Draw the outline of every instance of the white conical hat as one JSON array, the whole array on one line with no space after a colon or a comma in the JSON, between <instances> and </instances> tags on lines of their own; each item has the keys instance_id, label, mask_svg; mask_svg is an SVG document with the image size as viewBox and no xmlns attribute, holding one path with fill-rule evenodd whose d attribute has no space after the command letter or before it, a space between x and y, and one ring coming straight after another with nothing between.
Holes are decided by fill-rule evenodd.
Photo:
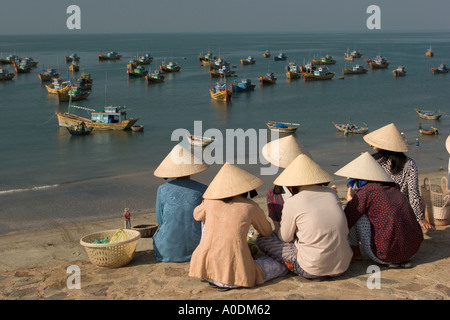
<instances>
[{"instance_id":1,"label":"white conical hat","mask_svg":"<svg viewBox=\"0 0 450 320\"><path fill-rule=\"evenodd\" d=\"M175 178L193 175L204 171L208 169L208 167L202 160L195 156L192 152L181 145L177 144L165 158L160 164L154 172L154 175L161 178Z\"/></svg>"},{"instance_id":2,"label":"white conical hat","mask_svg":"<svg viewBox=\"0 0 450 320\"><path fill-rule=\"evenodd\" d=\"M373 157L373 156L366 152L361 155L337 171L334 175L342 176L347 178L351 178L363 180L374 181L389 182L393 182L393 180L390 176Z\"/></svg>"},{"instance_id":3,"label":"white conical hat","mask_svg":"<svg viewBox=\"0 0 450 320\"><path fill-rule=\"evenodd\" d=\"M293 135L289 135L272 141L263 146L262 153L265 159L271 163L281 168L286 168L298 155L303 154L307 154L310 158L311 156L308 151L297 141Z\"/></svg>"},{"instance_id":4,"label":"white conical hat","mask_svg":"<svg viewBox=\"0 0 450 320\"><path fill-rule=\"evenodd\" d=\"M450 152L450 135L449 135L446 140L446 148L449 154Z\"/></svg>"},{"instance_id":5,"label":"white conical hat","mask_svg":"<svg viewBox=\"0 0 450 320\"><path fill-rule=\"evenodd\" d=\"M325 171L306 154L301 154L295 158L288 166L277 178L274 182L275 185L284 186L296 186L313 185L317 184L326 183L333 181L333 177Z\"/></svg>"},{"instance_id":6,"label":"white conical hat","mask_svg":"<svg viewBox=\"0 0 450 320\"><path fill-rule=\"evenodd\" d=\"M259 178L236 166L229 163L225 163L214 178L203 195L203 199L222 199L239 195L254 190L263 185L264 181Z\"/></svg>"},{"instance_id":7,"label":"white conical hat","mask_svg":"<svg viewBox=\"0 0 450 320\"><path fill-rule=\"evenodd\" d=\"M407 142L395 125L396 124L392 123L370 133L366 134L363 138L369 145L376 147L380 149L392 151L397 152L409 152L409 147Z\"/></svg>"}]
</instances>

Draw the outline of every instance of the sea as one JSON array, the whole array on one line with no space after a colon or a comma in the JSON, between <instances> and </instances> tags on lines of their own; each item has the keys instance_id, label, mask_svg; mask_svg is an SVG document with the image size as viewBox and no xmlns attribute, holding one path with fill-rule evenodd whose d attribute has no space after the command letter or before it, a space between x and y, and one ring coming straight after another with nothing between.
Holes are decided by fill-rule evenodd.
<instances>
[{"instance_id":1,"label":"sea","mask_svg":"<svg viewBox=\"0 0 450 320\"><path fill-rule=\"evenodd\" d=\"M0 57L12 54L32 57L39 65L29 73L16 75L13 81L0 81L0 112L2 121L0 139L0 234L99 219L120 217L127 206L134 215L154 210L157 187L165 181L152 175L153 171L181 138L173 134L178 128L193 132L195 123L200 123L204 132L211 128L225 136L227 130L254 130L259 133L258 148L262 148L263 138L272 139L264 121L281 121L301 124L294 135L323 169L333 173L364 151L373 152L360 135L344 135L333 126L333 122L367 125L372 131L393 122L409 141L410 147L408 155L414 159L421 171L447 169L449 155L445 148L445 140L450 133L449 96L450 74L433 75L430 69L444 63L450 65L450 32L417 32L305 33L96 34L84 35L34 35L0 36ZM59 127L55 112L67 111L69 104L48 93L44 83L39 82L38 73L47 68L55 68L64 80L75 81L83 72L91 74L94 84L90 96L76 105L99 110L108 105L126 106L129 117L138 118L145 131L104 131L85 136L73 136L64 128ZM256 86L254 91L234 94L231 103L226 104L212 100L209 91L219 79L210 77L209 69L200 64L197 56L209 52L229 61L237 76L226 78L227 85L248 77ZM300 65L329 54L338 62L327 67L337 75L330 81L307 82L302 79L286 79L285 67L291 60ZM125 68L130 59L148 53L155 59L146 68L151 71L156 70L162 62L174 61L182 67L180 72L168 73L163 83L149 83L143 78L128 78ZM238 165L263 179L262 193L270 187L276 175L261 175L262 160L250 163L251 146L247 145ZM382 55L390 61L389 69L371 70L364 59ZM418 117L413 108L445 112L440 120L425 120ZM226 159L222 159L196 178L207 185ZM73 53L80 55L80 73L70 73L64 57ZM342 76L342 68L360 64L369 69L368 74ZM99 61L97 54L116 50L123 57L116 61ZM262 86L257 78L272 71L278 79L275 85ZM364 55L353 62L344 60L344 52L358 50ZM419 127L427 129L433 126L438 129L439 135L429 136L419 134ZM396 78L391 71L403 65L408 73L405 77ZM242 65L239 60L252 55L257 62L253 65ZM288 57L286 61L274 61L273 56L283 53ZM430 46L435 54L431 59L425 53ZM89 116L86 111L70 109L73 113ZM267 49L273 54L269 59L262 56ZM2 65L3 69L12 70L10 65Z\"/></svg>"}]
</instances>

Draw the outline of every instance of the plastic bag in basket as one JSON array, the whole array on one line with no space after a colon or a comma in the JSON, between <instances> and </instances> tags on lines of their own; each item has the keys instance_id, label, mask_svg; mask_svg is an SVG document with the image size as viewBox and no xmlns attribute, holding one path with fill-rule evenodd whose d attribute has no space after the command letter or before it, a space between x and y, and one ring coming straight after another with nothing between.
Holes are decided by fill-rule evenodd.
<instances>
[{"instance_id":1,"label":"plastic bag in basket","mask_svg":"<svg viewBox=\"0 0 450 320\"><path fill-rule=\"evenodd\" d=\"M123 229L120 229L115 232L110 241L110 243L118 242L123 241L129 240L129 236L127 235Z\"/></svg>"}]
</instances>

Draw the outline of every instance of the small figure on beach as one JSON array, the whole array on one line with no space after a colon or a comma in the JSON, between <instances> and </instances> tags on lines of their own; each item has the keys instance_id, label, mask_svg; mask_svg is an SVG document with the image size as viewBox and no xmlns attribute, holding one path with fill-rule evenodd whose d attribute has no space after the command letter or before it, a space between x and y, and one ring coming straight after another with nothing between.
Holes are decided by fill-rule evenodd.
<instances>
[{"instance_id":1,"label":"small figure on beach","mask_svg":"<svg viewBox=\"0 0 450 320\"><path fill-rule=\"evenodd\" d=\"M391 268L407 268L411 267L410 259L416 254L423 240L423 233L416 221L416 217L408 200L400 191L391 177L367 151L336 172L337 176L349 177L357 182L355 193L346 205L344 210L350 231L349 236L349 241L354 253L353 260L362 260L360 245L372 261L380 264L387 265Z\"/></svg>"},{"instance_id":2,"label":"small figure on beach","mask_svg":"<svg viewBox=\"0 0 450 320\"><path fill-rule=\"evenodd\" d=\"M295 191L293 196L286 200L283 209L283 215L278 233L273 233L269 236L260 235L257 240L258 248L267 255L284 264L294 273L308 279L324 280L329 277L335 277L343 274L349 268L352 256L352 252L347 238L349 231L339 197L328 185L334 178L306 155L301 153L277 178L274 182L275 185L292 187Z\"/></svg>"},{"instance_id":3,"label":"small figure on beach","mask_svg":"<svg viewBox=\"0 0 450 320\"><path fill-rule=\"evenodd\" d=\"M416 138L415 142L416 148L418 148L420 144L419 139L420 138Z\"/></svg>"},{"instance_id":4,"label":"small figure on beach","mask_svg":"<svg viewBox=\"0 0 450 320\"><path fill-rule=\"evenodd\" d=\"M422 201L419 187L418 176L419 175L417 165L413 159L404 154L409 151L409 146L393 122L370 133L366 134L363 138L365 142L371 146L376 152L372 155L391 177L398 186L403 194L407 197L416 216L417 220L421 227L427 230L434 230L434 227L425 219L422 205Z\"/></svg>"},{"instance_id":5,"label":"small figure on beach","mask_svg":"<svg viewBox=\"0 0 450 320\"><path fill-rule=\"evenodd\" d=\"M288 135L288 136L269 142L262 149L262 154L267 161L274 165L284 169L299 155L303 153L310 156L309 152L297 141L293 135ZM285 201L293 195L292 188L281 186L275 186L273 188L269 189L266 198L269 216L272 220L274 225L274 232L277 233L279 229L282 213L283 205Z\"/></svg>"},{"instance_id":6,"label":"small figure on beach","mask_svg":"<svg viewBox=\"0 0 450 320\"><path fill-rule=\"evenodd\" d=\"M128 208L125 208L124 211L123 215L124 219L124 229L131 229L131 215Z\"/></svg>"},{"instance_id":7,"label":"small figure on beach","mask_svg":"<svg viewBox=\"0 0 450 320\"><path fill-rule=\"evenodd\" d=\"M256 189L263 185L263 180L234 165L225 163L214 178L203 195L204 200L194 211L194 218L198 221L205 221L202 239L192 255L190 265L189 276L199 278L222 291L240 287L253 287L288 273L286 266L268 257L264 257L254 260L247 241L247 237L251 226L261 235L268 236L272 233L272 227L264 212L255 201L249 198L256 196Z\"/></svg>"},{"instance_id":8,"label":"small figure on beach","mask_svg":"<svg viewBox=\"0 0 450 320\"><path fill-rule=\"evenodd\" d=\"M156 202L156 219L159 227L153 237L153 246L156 260L159 262L186 262L190 260L192 253L200 242L202 232L201 227L201 222L194 220L193 214L194 208L202 202L202 196L207 186L190 178L191 176L202 172L209 168L202 160L195 157L191 151L178 144L171 151L161 163L154 172L154 176L166 179L174 179L158 187Z\"/></svg>"}]
</instances>

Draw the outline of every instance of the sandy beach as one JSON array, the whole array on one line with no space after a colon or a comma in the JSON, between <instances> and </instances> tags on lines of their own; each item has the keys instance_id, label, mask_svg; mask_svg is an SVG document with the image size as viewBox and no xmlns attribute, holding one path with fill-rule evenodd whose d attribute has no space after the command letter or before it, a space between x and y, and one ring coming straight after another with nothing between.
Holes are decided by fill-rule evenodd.
<instances>
[{"instance_id":1,"label":"sandy beach","mask_svg":"<svg viewBox=\"0 0 450 320\"><path fill-rule=\"evenodd\" d=\"M257 287L231 290L226 292L220 292L197 279L188 276L189 263L157 263L154 258L151 238L140 238L134 258L129 265L119 268L100 268L91 263L79 241L85 235L104 230L121 228L123 224L122 216L117 218L81 223L59 224L54 228L7 233L0 236L0 299L5 300L176 300L184 301L189 300L360 300L450 300L450 273L448 272L450 263L450 226L437 226L435 231L424 233L424 241L413 262L412 269L389 269L381 266L379 287L370 288L372 273L367 268L373 264L366 258L362 261L353 261L349 269L344 275L328 281L315 282L290 274ZM71 274L67 273L68 267L74 265L79 267L81 276L81 289L68 289L67 280ZM132 225L156 223L154 211L136 214L132 213ZM419 181L422 186L425 177L429 178L433 184L440 184L441 178L448 173L444 170L438 170L433 172L421 173ZM345 184L337 184L339 197L344 201L345 193ZM267 213L263 190L256 200Z\"/></svg>"}]
</instances>

